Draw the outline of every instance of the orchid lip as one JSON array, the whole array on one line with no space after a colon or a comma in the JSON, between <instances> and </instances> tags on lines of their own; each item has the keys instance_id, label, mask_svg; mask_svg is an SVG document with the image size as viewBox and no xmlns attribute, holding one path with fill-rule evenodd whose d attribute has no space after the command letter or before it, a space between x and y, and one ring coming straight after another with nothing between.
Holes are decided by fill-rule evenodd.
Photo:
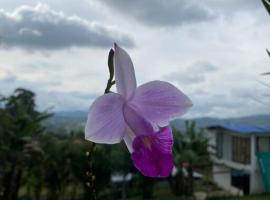
<instances>
[{"instance_id":1,"label":"orchid lip","mask_svg":"<svg viewBox=\"0 0 270 200\"><path fill-rule=\"evenodd\" d=\"M146 148L149 148L147 149L151 150L151 141L149 137L145 136L143 139L143 142Z\"/></svg>"},{"instance_id":2,"label":"orchid lip","mask_svg":"<svg viewBox=\"0 0 270 200\"><path fill-rule=\"evenodd\" d=\"M135 138L133 142L133 147L134 151L132 154L132 159L136 168L145 176L154 177L165 177L170 175L173 167L173 163L172 146L173 145L172 130L167 127L161 129L157 132L154 132L149 135L140 135Z\"/></svg>"}]
</instances>

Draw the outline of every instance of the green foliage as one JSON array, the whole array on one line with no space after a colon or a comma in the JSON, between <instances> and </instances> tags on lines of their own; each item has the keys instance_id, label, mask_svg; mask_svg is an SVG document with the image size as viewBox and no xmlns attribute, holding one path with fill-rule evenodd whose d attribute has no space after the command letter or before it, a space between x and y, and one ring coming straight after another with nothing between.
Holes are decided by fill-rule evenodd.
<instances>
[{"instance_id":1,"label":"green foliage","mask_svg":"<svg viewBox=\"0 0 270 200\"><path fill-rule=\"evenodd\" d=\"M206 199L208 200L268 200L270 199L270 195L268 194L265 194L261 195L255 195L240 197L210 197Z\"/></svg>"},{"instance_id":2,"label":"green foliage","mask_svg":"<svg viewBox=\"0 0 270 200\"><path fill-rule=\"evenodd\" d=\"M60 132L46 129L43 121L52 115L47 112L41 112L36 109L35 100L35 94L30 91L22 89L17 89L10 97L1 97L0 102L0 189L0 199L7 200L17 200L19 196L28 199L34 199L38 200L43 199L52 200L69 199L73 200L80 199L88 199L89 195L89 178L94 179L96 193L102 199L111 194L111 188L117 187L118 196L124 198L136 194L140 194L145 198L149 198L153 196L154 184L156 180L143 177L142 175L138 174L132 163L130 154L123 142L114 146L106 145L96 145L94 153L90 160L92 165L92 171L89 175L89 161L85 155L92 147L92 143L88 142L84 139L84 133L80 131L68 133L63 126ZM196 128L194 123L187 123L185 135L174 129L175 144L174 142L175 165L179 166L184 162L192 163L192 166L196 168L203 168L207 164L203 164L208 160L206 152L206 142L201 133L197 133ZM119 174L125 176L131 172L137 173L134 177L130 182L125 181L112 184L110 179L112 174Z\"/></svg>"},{"instance_id":3,"label":"green foliage","mask_svg":"<svg viewBox=\"0 0 270 200\"><path fill-rule=\"evenodd\" d=\"M45 128L41 122L51 115L46 112L40 112L36 110L35 99L35 94L28 90L18 88L10 97L2 97L0 100L1 104L0 111L0 147L0 160L1 164L0 169L1 174L0 177L0 184L2 185L0 193L2 194L2 198L6 200L17 199L18 192L23 174L23 169L27 164L27 159L38 160L43 155L43 151L39 148L39 144L37 140L38 136L44 132Z\"/></svg>"},{"instance_id":4,"label":"green foliage","mask_svg":"<svg viewBox=\"0 0 270 200\"><path fill-rule=\"evenodd\" d=\"M193 193L193 175L194 169L201 171L207 168L211 165L207 149L208 141L203 135L202 131L197 131L195 122L189 121L185 121L186 128L185 133L182 133L178 130L174 128L173 130L174 138L174 144L173 148L174 156L174 161L176 168L177 166L178 171L175 177L170 177L169 181L172 192L176 195L186 195L191 196ZM184 175L183 170L187 170L188 176Z\"/></svg>"},{"instance_id":5,"label":"green foliage","mask_svg":"<svg viewBox=\"0 0 270 200\"><path fill-rule=\"evenodd\" d=\"M208 141L206 137L204 137L202 130L198 131L196 130L196 126L195 122L191 121L186 121L185 126L186 124L186 128L185 133L182 133L174 128L173 131L174 136L175 140L174 141L174 145L173 149L175 157L175 162L176 166L180 166L179 165L184 162L187 162L199 168L204 168L209 167L210 163L211 164L207 150Z\"/></svg>"},{"instance_id":6,"label":"green foliage","mask_svg":"<svg viewBox=\"0 0 270 200\"><path fill-rule=\"evenodd\" d=\"M86 198L88 190L87 180L88 161L85 155L88 150L92 148L92 143L88 142L84 139L84 133L81 131L68 133L62 130L61 132L48 132L42 121L46 119L52 115L47 112L41 112L36 109L35 100L35 94L30 91L23 89L17 89L10 97L0 97L0 192L0 199L7 200L17 200L19 195L29 199L46 199L50 200ZM130 155L123 143L112 147L108 145L97 145L91 161L93 165L93 173L90 178L95 180L95 189L97 193L104 196L111 186L110 178L113 170L116 173L126 174L134 169L131 163Z\"/></svg>"},{"instance_id":7,"label":"green foliage","mask_svg":"<svg viewBox=\"0 0 270 200\"><path fill-rule=\"evenodd\" d=\"M269 14L270 14L270 2L267 0L262 0L262 2L264 5Z\"/></svg>"},{"instance_id":8,"label":"green foliage","mask_svg":"<svg viewBox=\"0 0 270 200\"><path fill-rule=\"evenodd\" d=\"M110 152L110 159L113 161L111 165L112 171L116 173L125 174L125 175L132 171L135 172L135 170L132 163L130 154L127 149L124 143L119 143L121 144L114 145L113 148L108 147Z\"/></svg>"},{"instance_id":9,"label":"green foliage","mask_svg":"<svg viewBox=\"0 0 270 200\"><path fill-rule=\"evenodd\" d=\"M261 75L270 75L270 72L264 72L266 73L262 73ZM269 57L270 57L270 53L268 49L266 49L266 51ZM266 84L265 84L266 86L268 85Z\"/></svg>"},{"instance_id":10,"label":"green foliage","mask_svg":"<svg viewBox=\"0 0 270 200\"><path fill-rule=\"evenodd\" d=\"M266 9L270 16L270 4L269 0L262 0L262 2ZM267 73L263 73L262 75L270 75L270 72L265 72ZM268 55L270 58L270 53L268 49L266 49Z\"/></svg>"}]
</instances>

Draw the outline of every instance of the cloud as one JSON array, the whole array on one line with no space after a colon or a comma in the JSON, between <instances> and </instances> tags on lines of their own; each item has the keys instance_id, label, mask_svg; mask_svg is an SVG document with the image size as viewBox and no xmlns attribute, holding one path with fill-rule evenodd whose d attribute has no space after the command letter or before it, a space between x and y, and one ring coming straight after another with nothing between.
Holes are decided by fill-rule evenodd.
<instances>
[{"instance_id":1,"label":"cloud","mask_svg":"<svg viewBox=\"0 0 270 200\"><path fill-rule=\"evenodd\" d=\"M180 15L188 13L182 11L184 6L196 1L178 0L166 1L167 6L162 0L131 1L109 0L84 1L76 7L76 2L72 0L63 1L43 0L54 10L60 10L65 13L55 12L59 15L74 22L73 14L84 19L82 25L88 19L87 26L93 32L93 20L104 24L113 25L136 39L136 48L128 50L134 62L137 78L139 84L158 79L169 81L190 97L194 104L191 110L185 117L204 116L231 117L268 113L270 107L256 101L256 99L268 103L270 98L262 95L268 94L270 90L255 80L259 78L268 83L268 76L259 76L261 72L269 71L269 59L264 51L269 40L269 18L260 0L213 0L197 1L198 7L203 9L206 17L182 19ZM0 79L4 79L8 82L0 80L1 92L13 91L17 86L29 88L37 93L37 104L43 109L54 106L55 110L87 110L92 101L103 92L108 76L107 62L108 49L84 48L69 49L68 51L57 51L50 54L50 49L45 46L48 50L37 54L33 54L13 48L9 51L1 48L1 66L12 73L0 73ZM19 14L12 10L22 5L21 0L3 1L1 8L5 9L5 17L12 19ZM24 26L20 29L16 28L18 34L25 35L34 35L33 37L41 37L42 32L38 26ZM33 10L36 6L35 0L27 0L23 3L30 5ZM117 31L106 26L101 26L111 31ZM15 20L11 28L20 22ZM21 45L12 46L31 49ZM0 20L0 27L4 27L4 23ZM77 44L63 47L77 46L85 46ZM191 16L194 9L189 10ZM57 20L62 17L52 17ZM110 31L108 36L114 36ZM8 8L6 4L12 4ZM1 20L4 14L0 14ZM73 27L72 31L78 31ZM82 6L86 10L81 10Z\"/></svg>"},{"instance_id":2,"label":"cloud","mask_svg":"<svg viewBox=\"0 0 270 200\"><path fill-rule=\"evenodd\" d=\"M154 26L170 27L171 26L180 26L185 24L202 22L210 20L214 17L212 13L205 7L197 2L189 0L172 0L168 1L164 0L146 0L148 1L142 0L131 1L121 0L100 0L104 3L119 13L126 15L136 19L147 25Z\"/></svg>"},{"instance_id":3,"label":"cloud","mask_svg":"<svg viewBox=\"0 0 270 200\"><path fill-rule=\"evenodd\" d=\"M180 69L176 72L174 72L167 74L164 78L171 81L175 81L179 83L180 85L183 84L197 84L205 81L206 77L208 74L217 70L217 67L214 65L208 62L204 61L199 61L197 62L196 62L186 68L182 69Z\"/></svg>"},{"instance_id":4,"label":"cloud","mask_svg":"<svg viewBox=\"0 0 270 200\"><path fill-rule=\"evenodd\" d=\"M1 82L4 83L12 83L16 81L17 81L17 77L9 71L3 70L0 66L0 84Z\"/></svg>"},{"instance_id":5,"label":"cloud","mask_svg":"<svg viewBox=\"0 0 270 200\"><path fill-rule=\"evenodd\" d=\"M95 47L106 48L111 46L115 41L127 47L134 47L134 41L127 35L119 32L109 27L93 22L88 21L76 16L67 16L62 12L58 12L53 10L45 4L38 4L34 7L28 6L21 6L17 8L11 13L4 10L0 10L0 45L3 47L18 47L29 50L51 50L68 48L73 46L80 47Z\"/></svg>"},{"instance_id":6,"label":"cloud","mask_svg":"<svg viewBox=\"0 0 270 200\"><path fill-rule=\"evenodd\" d=\"M32 80L32 81L20 79L13 73L7 73L0 76L0 84L2 88L0 95L8 96L17 88L23 88L28 89L32 91L36 94L37 100L37 104L38 108L42 110L50 108L53 108L53 111L70 110L87 110L93 101L98 95L94 92L70 91L59 91L56 89L52 89L56 86L60 84L60 83L56 81L42 80L36 81Z\"/></svg>"},{"instance_id":7,"label":"cloud","mask_svg":"<svg viewBox=\"0 0 270 200\"><path fill-rule=\"evenodd\" d=\"M77 111L78 110L83 110L87 111L91 104L97 96L95 93L72 92L65 92L53 91L43 90L35 89L37 90L33 90L37 93L37 99L38 107L41 109L53 107L53 111L57 112L60 111L69 110L73 110Z\"/></svg>"},{"instance_id":8,"label":"cloud","mask_svg":"<svg viewBox=\"0 0 270 200\"><path fill-rule=\"evenodd\" d=\"M259 102L265 102L265 99L260 98L261 93L262 95L262 90L258 89L252 87L252 84L240 85L233 83L229 83L224 86L220 86L216 88L209 88L209 85L203 83L200 85L200 89L197 88L189 90L189 96L193 102L193 106L191 110L188 114L188 116L197 117L205 116L214 117L233 117L253 115L260 114L269 114L269 106L266 107L263 103ZM211 83L214 85L217 83Z\"/></svg>"},{"instance_id":9,"label":"cloud","mask_svg":"<svg viewBox=\"0 0 270 200\"><path fill-rule=\"evenodd\" d=\"M223 0L207 0L204 2L213 9L223 10L223 11L225 10L229 12L233 12L237 10L253 10L254 12L254 9L262 8L262 4L261 0Z\"/></svg>"}]
</instances>

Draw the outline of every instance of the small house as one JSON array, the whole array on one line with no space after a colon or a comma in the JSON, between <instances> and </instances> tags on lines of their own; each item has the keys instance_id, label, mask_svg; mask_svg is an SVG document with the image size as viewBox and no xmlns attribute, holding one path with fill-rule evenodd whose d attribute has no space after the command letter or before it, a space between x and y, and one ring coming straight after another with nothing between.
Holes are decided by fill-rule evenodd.
<instances>
[{"instance_id":1,"label":"small house","mask_svg":"<svg viewBox=\"0 0 270 200\"><path fill-rule=\"evenodd\" d=\"M220 187L234 195L244 195L261 193L266 192L270 192L270 127L262 126L234 125L220 125L216 126L210 126L205 129L205 133L209 139L209 143L208 150L211 156L213 163L213 181Z\"/></svg>"}]
</instances>

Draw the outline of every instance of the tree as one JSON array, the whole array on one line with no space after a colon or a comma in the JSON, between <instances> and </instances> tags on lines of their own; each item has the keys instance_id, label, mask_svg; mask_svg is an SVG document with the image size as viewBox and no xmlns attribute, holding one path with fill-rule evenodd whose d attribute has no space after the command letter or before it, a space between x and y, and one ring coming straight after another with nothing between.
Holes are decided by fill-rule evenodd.
<instances>
[{"instance_id":1,"label":"tree","mask_svg":"<svg viewBox=\"0 0 270 200\"><path fill-rule=\"evenodd\" d=\"M270 14L270 1L268 0L262 0L262 2L269 14Z\"/></svg>"},{"instance_id":2,"label":"tree","mask_svg":"<svg viewBox=\"0 0 270 200\"><path fill-rule=\"evenodd\" d=\"M0 133L1 149L0 155L5 155L3 159L3 166L0 167L2 172L3 176L1 184L3 189L3 194L2 199L7 200L16 200L18 196L18 189L19 189L22 176L22 169L24 165L25 158L30 155L29 152L29 148L27 151L27 144L31 144L45 129L41 122L51 116L48 112L41 112L37 111L35 103L35 94L31 91L24 89L20 88L16 89L12 95L8 97L2 97L0 100L1 104L0 111Z\"/></svg>"},{"instance_id":3,"label":"tree","mask_svg":"<svg viewBox=\"0 0 270 200\"><path fill-rule=\"evenodd\" d=\"M179 130L173 129L174 139L174 145L173 149L175 157L174 161L175 165L178 169L178 172L175 178L170 177L170 185L173 193L177 195L193 195L193 179L194 181L193 174L194 168L199 169L204 169L210 166L211 164L209 156L207 149L208 141L203 135L202 131L197 132L195 122L190 121L186 121L185 126L185 134L182 134ZM189 177L185 178L183 172L183 168L186 168Z\"/></svg>"},{"instance_id":4,"label":"tree","mask_svg":"<svg viewBox=\"0 0 270 200\"><path fill-rule=\"evenodd\" d=\"M264 6L269 14L270 16L270 1L268 0L262 0L262 2ZM270 72L265 72L267 73L263 73L262 75L270 75ZM268 55L270 58L270 53L268 49L266 49Z\"/></svg>"}]
</instances>

